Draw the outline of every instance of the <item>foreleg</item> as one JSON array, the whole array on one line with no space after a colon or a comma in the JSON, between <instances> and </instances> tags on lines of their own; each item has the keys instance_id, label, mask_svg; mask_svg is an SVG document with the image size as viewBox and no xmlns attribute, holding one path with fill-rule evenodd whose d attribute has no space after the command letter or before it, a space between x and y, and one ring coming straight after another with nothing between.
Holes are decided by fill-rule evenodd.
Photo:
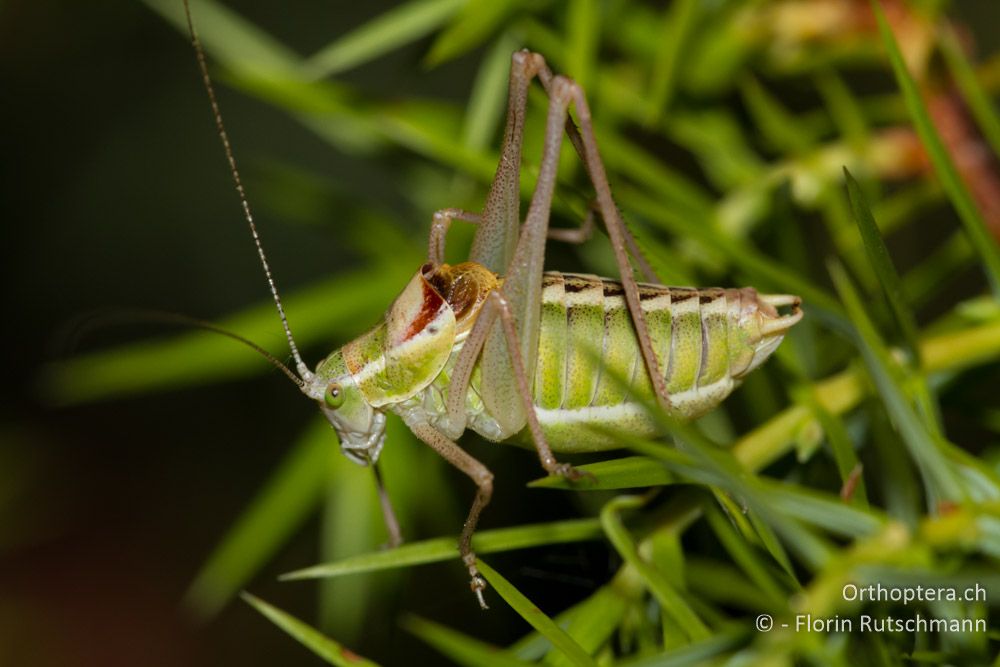
<instances>
[{"instance_id":1,"label":"foreleg","mask_svg":"<svg viewBox=\"0 0 1000 667\"><path fill-rule=\"evenodd\" d=\"M483 594L486 584L476 566L476 557L471 546L471 541L482 510L489 503L493 488L493 475L484 465L430 425L420 424L409 427L414 434L449 462L472 479L478 487L476 495L462 530L459 541L459 549L462 559L468 570L470 577L470 586L477 598L482 609L488 609Z\"/></svg>"}]
</instances>

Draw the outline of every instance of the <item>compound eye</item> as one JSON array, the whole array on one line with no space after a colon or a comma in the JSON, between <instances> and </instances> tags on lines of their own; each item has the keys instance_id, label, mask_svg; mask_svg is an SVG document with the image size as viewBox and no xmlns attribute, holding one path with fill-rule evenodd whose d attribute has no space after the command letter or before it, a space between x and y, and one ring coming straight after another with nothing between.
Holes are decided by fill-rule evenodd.
<instances>
[{"instance_id":1,"label":"compound eye","mask_svg":"<svg viewBox=\"0 0 1000 667\"><path fill-rule=\"evenodd\" d=\"M337 409L343 405L345 398L344 391L339 383L334 382L328 386L324 395L324 399L327 406L332 409Z\"/></svg>"}]
</instances>

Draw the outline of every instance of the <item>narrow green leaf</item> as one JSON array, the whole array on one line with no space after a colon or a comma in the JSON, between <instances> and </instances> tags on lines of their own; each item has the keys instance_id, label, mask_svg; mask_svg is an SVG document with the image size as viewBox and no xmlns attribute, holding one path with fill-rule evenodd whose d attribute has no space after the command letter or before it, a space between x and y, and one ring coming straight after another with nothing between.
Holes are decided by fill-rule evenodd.
<instances>
[{"instance_id":1,"label":"narrow green leaf","mask_svg":"<svg viewBox=\"0 0 1000 667\"><path fill-rule=\"evenodd\" d=\"M1000 117L993 102L980 82L953 28L945 25L940 32L940 39L938 43L952 77L960 90L971 112L996 156L1000 159Z\"/></svg>"},{"instance_id":2,"label":"narrow green leaf","mask_svg":"<svg viewBox=\"0 0 1000 667\"><path fill-rule=\"evenodd\" d=\"M709 525L724 548L753 584L755 584L764 599L760 600L761 604L776 605L787 599L788 593L773 577L754 549L739 535L723 512L722 513L715 504L705 503L705 515Z\"/></svg>"},{"instance_id":3,"label":"narrow green leaf","mask_svg":"<svg viewBox=\"0 0 1000 667\"><path fill-rule=\"evenodd\" d=\"M917 464L901 450L899 435L882 405L877 401L872 401L863 408L870 431L868 454L876 469L893 469L893 475L881 475L872 483L888 514L908 525L915 525L926 510L928 503L933 501L927 500L927 482ZM870 385L871 381L866 378L866 382Z\"/></svg>"},{"instance_id":4,"label":"narrow green leaf","mask_svg":"<svg viewBox=\"0 0 1000 667\"><path fill-rule=\"evenodd\" d=\"M436 38L426 59L428 66L439 65L466 52L477 46L490 36L517 7L518 3L514 0L468 0L453 22Z\"/></svg>"},{"instance_id":5,"label":"narrow green leaf","mask_svg":"<svg viewBox=\"0 0 1000 667\"><path fill-rule=\"evenodd\" d=\"M746 76L741 83L741 90L747 106L762 136L773 149L781 153L803 155L816 143L816 139L807 132L802 123L786 109L760 83L755 77Z\"/></svg>"},{"instance_id":6,"label":"narrow green leaf","mask_svg":"<svg viewBox=\"0 0 1000 667\"><path fill-rule=\"evenodd\" d=\"M881 290L879 282L871 261L868 257L863 238L859 233L849 199L838 187L827 187L821 202L830 235L834 238L838 253L867 294ZM878 214L872 216L878 220L880 234L885 238L894 231L902 229L908 222L919 218L918 211L927 206L927 188L916 186L876 203ZM867 169L862 162L857 167ZM868 147L869 151L878 149Z\"/></svg>"},{"instance_id":7,"label":"narrow green leaf","mask_svg":"<svg viewBox=\"0 0 1000 667\"><path fill-rule=\"evenodd\" d=\"M620 570L612 580L585 599L560 613L555 619L556 623L563 628L586 649L593 654L602 643L600 639L604 632L603 623L611 624L617 627L620 623L621 617L616 621L609 617L618 615L619 606L621 615L625 615L629 602L636 602L642 598L644 591L636 576L629 576ZM523 660L530 661L541 660L551 649L551 642L536 630L528 633L508 647L508 652ZM602 614L601 609L607 610L608 614ZM584 634L592 631L593 635Z\"/></svg>"},{"instance_id":8,"label":"narrow green leaf","mask_svg":"<svg viewBox=\"0 0 1000 667\"><path fill-rule=\"evenodd\" d=\"M946 500L957 501L962 499L964 492L951 465L915 412L897 378L898 373L893 372L893 362L864 310L860 298L841 267L835 263L830 265L831 276L857 332L857 345L882 399L913 459L920 471L933 500L938 501Z\"/></svg>"},{"instance_id":9,"label":"narrow green leaf","mask_svg":"<svg viewBox=\"0 0 1000 667\"><path fill-rule=\"evenodd\" d=\"M679 79L678 75L685 51L698 19L702 3L697 0L678 0L664 10L663 29L653 61L649 92L649 99L646 124L656 125L668 110Z\"/></svg>"},{"instance_id":10,"label":"narrow green leaf","mask_svg":"<svg viewBox=\"0 0 1000 667\"><path fill-rule=\"evenodd\" d=\"M309 81L294 79L265 79L251 73L233 77L232 83L252 95L293 113L293 117L332 147L348 155L359 157L366 156L385 147L387 139L378 122L377 114L355 98L354 92L341 84L328 81Z\"/></svg>"},{"instance_id":11,"label":"narrow green leaf","mask_svg":"<svg viewBox=\"0 0 1000 667\"><path fill-rule=\"evenodd\" d=\"M232 71L251 71L260 76L274 77L292 75L299 69L301 61L298 55L227 7L213 0L200 0L192 2L191 11L195 28L206 51ZM149 7L169 21L184 35L188 36L188 27L183 4L172 0L141 0Z\"/></svg>"},{"instance_id":12,"label":"narrow green leaf","mask_svg":"<svg viewBox=\"0 0 1000 667\"><path fill-rule=\"evenodd\" d=\"M338 456L327 424L316 419L315 424L303 435L272 476L222 539L201 569L185 595L184 605L200 619L205 620L215 615L262 567L299 527L319 503L325 483L330 456Z\"/></svg>"},{"instance_id":13,"label":"narrow green leaf","mask_svg":"<svg viewBox=\"0 0 1000 667\"><path fill-rule=\"evenodd\" d=\"M749 544L763 545L760 538L750 520L746 506L740 504L728 493L720 489L711 489L713 497L718 507L722 509L726 517L743 540Z\"/></svg>"},{"instance_id":14,"label":"narrow green leaf","mask_svg":"<svg viewBox=\"0 0 1000 667\"><path fill-rule=\"evenodd\" d=\"M838 497L785 482L765 480L763 484L769 499L775 509L803 522L817 527L831 533L853 538L865 537L882 529L888 519L881 511L861 509L844 503Z\"/></svg>"},{"instance_id":15,"label":"narrow green leaf","mask_svg":"<svg viewBox=\"0 0 1000 667\"><path fill-rule=\"evenodd\" d=\"M729 554L719 553L717 558L700 558L693 556L686 561L686 568L689 589L701 599L720 604L728 608L737 608L749 611L767 610L773 612L777 612L787 609L789 593L785 592L782 598L774 600L763 594L760 587L741 569L736 567L728 560L721 560Z\"/></svg>"},{"instance_id":16,"label":"narrow green leaf","mask_svg":"<svg viewBox=\"0 0 1000 667\"><path fill-rule=\"evenodd\" d=\"M531 664L517 659L496 646L478 640L445 626L409 613L401 619L402 626L408 631L421 639L458 664L470 667L524 667Z\"/></svg>"},{"instance_id":17,"label":"narrow green leaf","mask_svg":"<svg viewBox=\"0 0 1000 667\"><path fill-rule=\"evenodd\" d=\"M830 114L838 130L851 145L857 147L864 147L867 143L869 135L868 121L865 117L863 110L857 100L840 75L832 69L828 69L821 72L816 79L816 86L824 101L826 109Z\"/></svg>"},{"instance_id":18,"label":"narrow green leaf","mask_svg":"<svg viewBox=\"0 0 1000 667\"><path fill-rule=\"evenodd\" d=\"M614 131L604 130L600 125L597 130L601 140L600 144L601 154L609 168L642 184L658 197L672 206L681 207L681 211L695 219L699 219L711 215L714 207L713 199L703 187L685 175L669 166L633 141Z\"/></svg>"},{"instance_id":19,"label":"narrow green leaf","mask_svg":"<svg viewBox=\"0 0 1000 667\"><path fill-rule=\"evenodd\" d=\"M507 107L508 82L511 62L511 55L519 45L519 40L511 31L507 31L496 40L484 58L478 70L466 108L462 128L462 142L464 146L477 150L487 149L493 140Z\"/></svg>"},{"instance_id":20,"label":"narrow green leaf","mask_svg":"<svg viewBox=\"0 0 1000 667\"><path fill-rule=\"evenodd\" d=\"M578 471L595 476L593 480L570 481L564 477L550 475L530 482L528 486L538 488L556 488L582 491L622 489L672 484L676 481L675 476L669 472L659 460L650 457L634 456L578 466Z\"/></svg>"},{"instance_id":21,"label":"narrow green leaf","mask_svg":"<svg viewBox=\"0 0 1000 667\"><path fill-rule=\"evenodd\" d=\"M585 89L589 88L599 37L601 4L594 0L570 0L566 15L567 19L566 54L565 62L566 70Z\"/></svg>"},{"instance_id":22,"label":"narrow green leaf","mask_svg":"<svg viewBox=\"0 0 1000 667\"><path fill-rule=\"evenodd\" d=\"M764 548L781 567L790 578L798 584L795 569L787 552L770 525L761 517L759 512L750 507L746 511L747 518L753 526ZM804 541L794 545L801 555L808 544ZM785 527L786 533L792 532L787 529L789 522L782 521L778 526ZM810 557L811 562L817 563L821 560L816 554ZM770 502L771 498L769 494L763 498L763 502ZM796 528L796 534L803 534L807 532ZM773 517L769 511L773 508L768 507L769 516ZM818 549L813 549L813 553L818 553Z\"/></svg>"},{"instance_id":23,"label":"narrow green leaf","mask_svg":"<svg viewBox=\"0 0 1000 667\"><path fill-rule=\"evenodd\" d=\"M490 182L495 172L497 157L465 146L454 129L461 123L461 111L456 105L442 101L404 100L385 103L364 103L356 99L356 94L346 86L328 81L302 81L295 79L275 79L244 75L235 80L237 84L252 94L294 112L300 122L338 149L357 153L379 143L389 142L428 157L441 164L456 167L485 182Z\"/></svg>"},{"instance_id":24,"label":"narrow green leaf","mask_svg":"<svg viewBox=\"0 0 1000 667\"><path fill-rule=\"evenodd\" d=\"M695 667L719 663L727 664L724 654L740 646L748 641L746 629L741 628L734 630L722 631L705 640L677 649L662 652L656 655L645 656L617 663L623 667Z\"/></svg>"},{"instance_id":25,"label":"narrow green leaf","mask_svg":"<svg viewBox=\"0 0 1000 667\"><path fill-rule=\"evenodd\" d=\"M985 223L977 206L960 176L931 119L915 81L909 72L879 0L871 0L878 21L879 29L899 86L905 99L908 111L938 175L970 238L979 255L995 296L1000 299L1000 252L995 241L989 236Z\"/></svg>"},{"instance_id":26,"label":"narrow green leaf","mask_svg":"<svg viewBox=\"0 0 1000 667\"><path fill-rule=\"evenodd\" d=\"M975 258L975 252L966 234L961 230L957 230L922 262L908 272L903 278L903 289L908 301L918 308L925 305L939 295L946 289L955 278L962 275L962 269L971 265Z\"/></svg>"},{"instance_id":27,"label":"narrow green leaf","mask_svg":"<svg viewBox=\"0 0 1000 667\"><path fill-rule=\"evenodd\" d=\"M797 392L799 402L806 404L822 429L832 453L840 475L842 484L846 483L849 478L860 464L852 443L842 420L827 409L817 400L812 387L805 387L801 392ZM868 506L866 485L863 476L857 481L851 501L864 509Z\"/></svg>"},{"instance_id":28,"label":"narrow green leaf","mask_svg":"<svg viewBox=\"0 0 1000 667\"><path fill-rule=\"evenodd\" d=\"M866 253L901 333L906 347L919 367L919 350L916 320L905 299L901 280L893 264L874 218L858 183L845 166L844 173L849 201Z\"/></svg>"},{"instance_id":29,"label":"narrow green leaf","mask_svg":"<svg viewBox=\"0 0 1000 667\"><path fill-rule=\"evenodd\" d=\"M644 226L640 227L626 219L625 223L639 247L640 251L647 261L661 284L668 285L685 285L696 284L697 280L689 262L676 247L672 247L660 240ZM601 272L606 275L614 275L617 267ZM612 262L612 258L605 253L608 263Z\"/></svg>"},{"instance_id":30,"label":"narrow green leaf","mask_svg":"<svg viewBox=\"0 0 1000 667\"><path fill-rule=\"evenodd\" d=\"M755 525L756 532L772 550L772 554L781 561L783 552L776 542L768 545L772 530L781 536L785 544L802 557L811 568L819 568L829 557L832 549L813 532L794 518L772 507L766 489L757 478L746 474L742 457L733 456L736 452L722 450L691 425L661 416L662 424L674 437L684 443L683 449L692 456L695 465L677 464L666 445L636 439L622 438L629 447L643 454L661 457L670 468L679 474L736 498L748 512L747 516Z\"/></svg>"},{"instance_id":31,"label":"narrow green leaf","mask_svg":"<svg viewBox=\"0 0 1000 667\"><path fill-rule=\"evenodd\" d=\"M508 581L492 568L481 560L477 560L477 566L494 590L527 622L552 642L553 646L563 652L575 666L597 667L590 655L550 618L546 615Z\"/></svg>"},{"instance_id":32,"label":"narrow green leaf","mask_svg":"<svg viewBox=\"0 0 1000 667\"><path fill-rule=\"evenodd\" d=\"M556 619L559 625L589 654L595 655L612 637L622 621L630 602L613 583L603 586L582 602L571 608L572 613L568 615L567 621L563 624L564 614L560 614ZM561 652L550 651L546 657L545 662L552 667L564 667L572 664L572 660Z\"/></svg>"},{"instance_id":33,"label":"narrow green leaf","mask_svg":"<svg viewBox=\"0 0 1000 667\"><path fill-rule=\"evenodd\" d=\"M633 496L619 496L605 504L601 512L601 523L610 541L624 560L638 572L644 582L660 604L664 613L672 618L691 641L699 641L711 637L711 632L693 610L680 592L657 570L640 555L632 538L628 533L618 515L620 511L641 507L645 502L644 498Z\"/></svg>"},{"instance_id":34,"label":"narrow green leaf","mask_svg":"<svg viewBox=\"0 0 1000 667\"><path fill-rule=\"evenodd\" d=\"M678 109L665 120L667 136L695 154L713 185L720 191L726 191L759 178L766 168L764 161L750 145L740 122L733 113L722 109L711 109L696 111L682 111Z\"/></svg>"},{"instance_id":35,"label":"narrow green leaf","mask_svg":"<svg viewBox=\"0 0 1000 667\"><path fill-rule=\"evenodd\" d=\"M837 252L867 292L873 292L879 289L877 277L867 256L852 213L849 201L838 187L827 186L820 196L819 205L829 234L835 241Z\"/></svg>"},{"instance_id":36,"label":"narrow green leaf","mask_svg":"<svg viewBox=\"0 0 1000 667\"><path fill-rule=\"evenodd\" d=\"M244 591L241 596L244 600L276 625L328 663L340 667L378 667L377 664L351 651L337 642L327 637L314 628L283 611Z\"/></svg>"},{"instance_id":37,"label":"narrow green leaf","mask_svg":"<svg viewBox=\"0 0 1000 667\"><path fill-rule=\"evenodd\" d=\"M304 71L311 77L320 78L348 70L380 57L405 45L417 41L441 26L465 4L468 0L412 0L389 10L339 38L319 51L305 62Z\"/></svg>"},{"instance_id":38,"label":"narrow green leaf","mask_svg":"<svg viewBox=\"0 0 1000 667\"><path fill-rule=\"evenodd\" d=\"M446 537L405 544L395 549L379 551L347 558L333 563L323 564L282 575L281 580L291 580L338 576L359 572L366 572L455 559L459 558L456 537ZM543 545L592 540L602 536L599 519L577 519L564 521L491 530L479 531L474 535L472 545L476 552L482 554L500 552Z\"/></svg>"},{"instance_id":39,"label":"narrow green leaf","mask_svg":"<svg viewBox=\"0 0 1000 667\"><path fill-rule=\"evenodd\" d=\"M492 155L463 146L454 129L460 125L460 110L449 105L416 101L388 105L376 116L380 129L388 139L399 145L431 158L442 164L456 167L483 180L491 180L496 170L496 158Z\"/></svg>"},{"instance_id":40,"label":"narrow green leaf","mask_svg":"<svg viewBox=\"0 0 1000 667\"><path fill-rule=\"evenodd\" d=\"M957 467L973 501L988 506L991 501L1000 500L1000 471L993 462L956 447L952 447L942 438L938 438L939 445L943 448L947 448L949 457ZM994 510L994 514L1000 518L1000 511Z\"/></svg>"}]
</instances>

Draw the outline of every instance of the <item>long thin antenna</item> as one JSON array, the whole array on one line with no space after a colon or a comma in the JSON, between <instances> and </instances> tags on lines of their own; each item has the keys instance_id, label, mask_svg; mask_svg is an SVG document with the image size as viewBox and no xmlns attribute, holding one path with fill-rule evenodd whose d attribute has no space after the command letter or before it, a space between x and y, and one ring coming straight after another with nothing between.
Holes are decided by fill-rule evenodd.
<instances>
[{"instance_id":1,"label":"long thin antenna","mask_svg":"<svg viewBox=\"0 0 1000 667\"><path fill-rule=\"evenodd\" d=\"M268 283L298 372L302 379L308 383L312 375L299 352L289 327L286 315L261 242L251 211L239 173L208 69L205 54L192 18L189 0L184 0L185 13L192 44L195 50L200 71L209 99L218 133L224 148L236 189Z\"/></svg>"},{"instance_id":2,"label":"long thin antenna","mask_svg":"<svg viewBox=\"0 0 1000 667\"><path fill-rule=\"evenodd\" d=\"M247 338L207 321L177 313L148 309L116 309L109 312L100 312L90 315L77 332L85 334L88 330L141 321L162 323L195 328L222 335L241 343L261 355L273 366L284 374L301 389L305 390L305 383L290 369L272 354Z\"/></svg>"}]
</instances>

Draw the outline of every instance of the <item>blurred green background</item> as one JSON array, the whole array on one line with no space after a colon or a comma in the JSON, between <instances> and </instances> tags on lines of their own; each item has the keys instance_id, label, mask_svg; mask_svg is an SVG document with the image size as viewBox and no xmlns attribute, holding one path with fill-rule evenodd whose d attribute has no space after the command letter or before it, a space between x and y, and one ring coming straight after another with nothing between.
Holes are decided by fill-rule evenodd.
<instances>
[{"instance_id":1,"label":"blurred green background","mask_svg":"<svg viewBox=\"0 0 1000 667\"><path fill-rule=\"evenodd\" d=\"M317 423L315 408L262 361L230 341L183 334L166 325L129 320L127 309L154 308L222 322L283 357L283 341L214 129L190 45L177 28L146 4L6 1L0 4L0 203L6 311L3 398L0 409L0 665L86 665L319 664L313 656L230 594L244 586L383 664L436 664L442 657L399 626L403 612L416 613L493 644L507 645L531 629L493 593L490 613L479 614L456 561L328 582L277 583L277 574L375 548L385 539L373 510L370 473L341 460L333 433ZM854 230L840 173L844 162L861 178L870 202L899 204L888 246L900 272L923 269L906 293L921 329L987 289L982 270L915 139L866 2L811 2L785 34L774 2L635 3L601 2L496 3L495 17L469 19L487 3L422 3L441 15L418 35L355 67L327 66L327 88L283 81L275 55L315 53L396 6L386 2L233 2L233 12L274 39L265 55L233 25L196 5L225 117L274 272L311 363L365 329L420 263L432 211L447 206L479 207L498 147L505 60L522 43L546 54L555 69L582 80L592 98L610 176L626 217L645 224L644 245L667 282L752 283L761 267L732 260L744 243L773 265L769 289L784 288L781 271L797 272L836 300L823 262L837 254L870 296L880 294ZM787 407L790 393L847 366L858 355L836 334L835 317L813 312L816 320L762 378L704 427L716 440L731 440ZM393 424L386 450L386 474L409 540L456 534L473 488ZM580 601L611 579L623 560L599 539L497 555L488 559L550 616ZM594 515L611 496L525 489L540 473L532 453L469 440L469 450L497 473L497 493L482 522L484 529ZM932 384L948 438L995 470L1000 372L989 354L973 371ZM920 49L921 21L951 19L975 51L984 88L997 90L1000 5L966 2L887 3L891 20L914 31L900 41ZM768 471L771 476L837 493L839 479L822 430ZM260 521L192 592L191 581L276 469L287 473ZM683 212L711 208L720 235L736 239L736 252L683 236L684 222L647 224L659 206ZM865 459L866 443L896 436L876 400L843 430ZM996 157L965 111L966 135L957 135L989 156L971 188L984 217L989 218ZM603 235L579 251L554 247L553 267L610 273ZM578 168L568 167L557 222L570 226L587 191ZM849 137L851 112L835 109L841 83L863 101L867 127ZM704 521L684 542L695 555L721 552ZM873 480L916 475L913 466L876 460ZM889 343L907 340L880 305L875 317ZM947 88L947 68L934 56L927 66L929 85ZM875 503L901 519L905 503L883 489ZM986 301L969 322L995 322L995 306ZM853 12L841 32L825 33L840 11ZM540 134L533 124L525 156L531 164ZM652 103L638 110L613 84ZM911 485L900 492L919 508L922 492ZM102 350L112 351L74 366L61 363ZM667 36L680 36L676 54L660 48ZM842 140L858 154L820 150ZM874 206L880 223L896 209ZM996 553L972 565L995 568ZM168 341L161 347L133 347L148 340ZM470 233L456 228L456 250ZM944 246L936 268L924 263ZM540 94L530 113L543 117ZM679 189L650 193L658 182ZM965 653L985 656L989 643Z\"/></svg>"}]
</instances>

